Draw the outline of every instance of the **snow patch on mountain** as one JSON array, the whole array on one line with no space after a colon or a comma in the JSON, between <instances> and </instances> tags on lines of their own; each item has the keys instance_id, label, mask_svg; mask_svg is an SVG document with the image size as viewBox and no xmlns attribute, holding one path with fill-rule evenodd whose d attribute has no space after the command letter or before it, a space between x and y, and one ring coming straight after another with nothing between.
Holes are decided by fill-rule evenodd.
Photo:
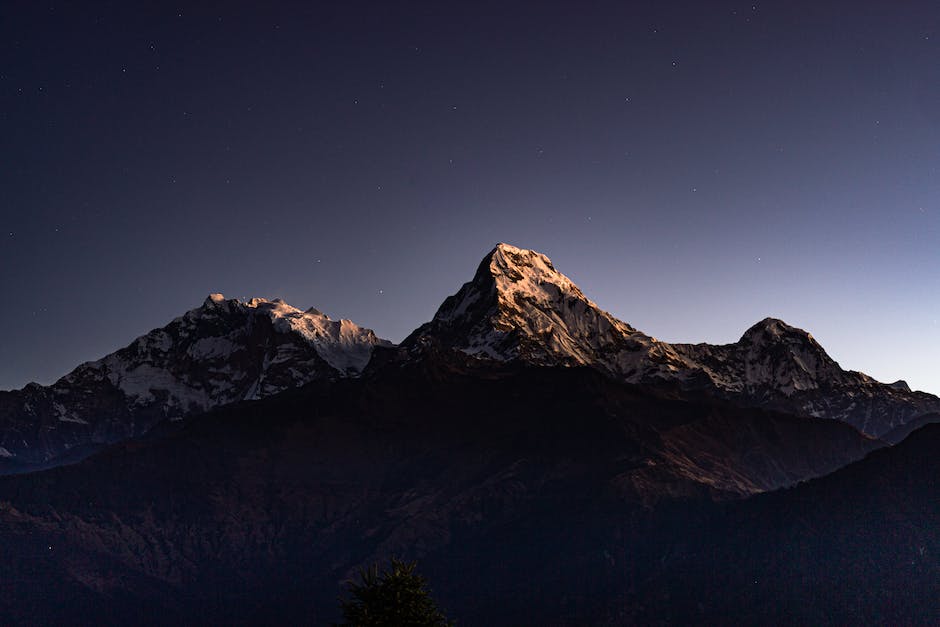
<instances>
[{"instance_id":1,"label":"snow patch on mountain","mask_svg":"<svg viewBox=\"0 0 940 627\"><path fill-rule=\"evenodd\" d=\"M302 311L287 304L279 299L268 301L261 299L252 299L247 306L268 312L277 330L286 333L296 333L307 341L327 363L340 372L352 374L361 372L371 357L373 347L377 344L391 344L376 338L372 330L364 329L349 320L342 319L338 321L331 320L328 316L313 308Z\"/></svg>"}]
</instances>

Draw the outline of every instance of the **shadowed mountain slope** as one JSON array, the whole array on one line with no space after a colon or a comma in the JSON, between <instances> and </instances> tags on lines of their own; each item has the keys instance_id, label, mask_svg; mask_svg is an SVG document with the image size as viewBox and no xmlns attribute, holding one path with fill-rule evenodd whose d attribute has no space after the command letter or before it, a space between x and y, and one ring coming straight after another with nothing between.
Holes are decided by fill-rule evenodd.
<instances>
[{"instance_id":1,"label":"shadowed mountain slope","mask_svg":"<svg viewBox=\"0 0 940 627\"><path fill-rule=\"evenodd\" d=\"M637 599L643 597L642 610L630 618L639 622L663 620L675 624L694 622L768 624L887 624L932 625L940 619L940 510L940 425L927 425L896 446L878 450L864 459L832 474L789 489L762 495L723 508L702 526L694 542L668 556L638 592Z\"/></svg>"}]
</instances>

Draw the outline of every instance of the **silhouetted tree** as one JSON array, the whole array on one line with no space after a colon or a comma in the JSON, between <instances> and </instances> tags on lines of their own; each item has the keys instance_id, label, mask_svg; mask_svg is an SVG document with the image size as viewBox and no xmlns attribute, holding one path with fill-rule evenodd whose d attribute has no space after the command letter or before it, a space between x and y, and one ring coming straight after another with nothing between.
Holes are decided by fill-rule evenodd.
<instances>
[{"instance_id":1,"label":"silhouetted tree","mask_svg":"<svg viewBox=\"0 0 940 627\"><path fill-rule=\"evenodd\" d=\"M453 625L437 607L426 587L426 580L415 572L416 562L406 563L392 557L389 569L380 574L377 563L366 569L359 570L359 582L351 581L347 582L348 597L340 600L344 620L340 627L440 627Z\"/></svg>"}]
</instances>

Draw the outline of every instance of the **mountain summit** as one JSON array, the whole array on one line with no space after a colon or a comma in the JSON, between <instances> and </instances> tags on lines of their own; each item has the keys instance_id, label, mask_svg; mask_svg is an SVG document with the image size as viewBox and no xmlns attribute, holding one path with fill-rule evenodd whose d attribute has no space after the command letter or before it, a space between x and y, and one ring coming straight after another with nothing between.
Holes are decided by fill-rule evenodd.
<instances>
[{"instance_id":1,"label":"mountain summit","mask_svg":"<svg viewBox=\"0 0 940 627\"><path fill-rule=\"evenodd\" d=\"M757 393L770 390L786 396L827 385L850 385L858 382L835 362L809 333L775 318L767 318L750 327L736 344L717 346L707 344L687 345L675 345L678 350L703 367L716 386L727 391Z\"/></svg>"},{"instance_id":2,"label":"mountain summit","mask_svg":"<svg viewBox=\"0 0 940 627\"><path fill-rule=\"evenodd\" d=\"M616 375L637 374L636 368L642 361L647 367L644 377L654 376L653 363L676 370L686 365L680 356L668 346L640 332L598 307L565 275L557 271L548 257L543 254L500 243L482 260L473 279L444 301L431 321L417 329L402 343L402 347L413 351L427 345L459 350L474 357L504 361L519 360L540 365L590 365Z\"/></svg>"},{"instance_id":3,"label":"mountain summit","mask_svg":"<svg viewBox=\"0 0 940 627\"><path fill-rule=\"evenodd\" d=\"M347 319L335 321L315 309L301 311L280 300L252 299L244 302L211 293L201 306L134 340L130 345L96 361L83 364L48 387L32 384L18 391L0 392L0 462L15 466L46 463L66 453L139 435L163 419L177 419L236 401L262 398L318 379L356 376L368 363L374 347L391 344Z\"/></svg>"},{"instance_id":4,"label":"mountain summit","mask_svg":"<svg viewBox=\"0 0 940 627\"><path fill-rule=\"evenodd\" d=\"M635 332L632 328L597 308L570 279L556 270L544 254L500 243L484 258L471 281L463 285L458 292L444 301L431 321L416 330L402 344L407 347L430 341L479 357L503 360L521 358L537 363L591 364L597 360L590 350L591 345Z\"/></svg>"}]
</instances>

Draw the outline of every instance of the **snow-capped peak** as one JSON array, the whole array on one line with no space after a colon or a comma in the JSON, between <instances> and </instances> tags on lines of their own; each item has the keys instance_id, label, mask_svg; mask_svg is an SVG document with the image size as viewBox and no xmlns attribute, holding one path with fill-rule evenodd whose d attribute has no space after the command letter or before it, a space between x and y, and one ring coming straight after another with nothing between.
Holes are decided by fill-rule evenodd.
<instances>
[{"instance_id":1,"label":"snow-capped peak","mask_svg":"<svg viewBox=\"0 0 940 627\"><path fill-rule=\"evenodd\" d=\"M500 242L488 256L488 268L496 283L497 292L505 296L516 295L542 300L555 298L560 293L585 301L596 307L568 277L556 270L548 257L538 252L519 248Z\"/></svg>"},{"instance_id":2,"label":"snow-capped peak","mask_svg":"<svg viewBox=\"0 0 940 627\"><path fill-rule=\"evenodd\" d=\"M290 305L280 298L270 300L258 297L243 301L236 299L226 299L222 294L215 293L208 295L202 307L186 314L197 317L207 315L211 316L220 311L233 313L238 312L251 316L262 315L270 319L276 332L298 335L315 350L331 367L344 374L353 374L362 371L371 356L373 346L377 344L387 345L391 343L375 337L374 332L345 319L334 321L327 315L312 306L304 311Z\"/></svg>"},{"instance_id":3,"label":"snow-capped peak","mask_svg":"<svg viewBox=\"0 0 940 627\"><path fill-rule=\"evenodd\" d=\"M742 336L740 342L745 343L756 343L770 341L779 341L785 338L795 341L802 341L816 343L812 335L801 329L792 326L779 319L771 317L767 317L750 327Z\"/></svg>"},{"instance_id":4,"label":"snow-capped peak","mask_svg":"<svg viewBox=\"0 0 940 627\"><path fill-rule=\"evenodd\" d=\"M499 243L487 257L487 268L494 282L501 309L509 311L524 304L544 312L548 307L560 307L564 309L574 303L579 303L586 308L597 310L606 321L613 322L613 318L598 308L568 277L556 270L551 261L546 255L535 251L518 248L504 243ZM570 320L554 320L555 324L570 322ZM549 331L550 326L540 330Z\"/></svg>"},{"instance_id":5,"label":"snow-capped peak","mask_svg":"<svg viewBox=\"0 0 940 627\"><path fill-rule=\"evenodd\" d=\"M747 381L751 386L772 383L786 392L804 389L815 389L824 381L833 381L840 378L843 372L838 365L809 333L775 318L766 318L746 330L738 344L744 349L744 360L748 370Z\"/></svg>"},{"instance_id":6,"label":"snow-capped peak","mask_svg":"<svg viewBox=\"0 0 940 627\"><path fill-rule=\"evenodd\" d=\"M222 293L211 293L205 299L201 307L194 311L204 311L227 310L232 301L228 301Z\"/></svg>"},{"instance_id":7,"label":"snow-capped peak","mask_svg":"<svg viewBox=\"0 0 940 627\"><path fill-rule=\"evenodd\" d=\"M735 344L717 346L705 344L693 345L675 345L676 349L708 374L714 385L723 390L756 394L782 394L788 397L797 392L818 389L820 385L843 381L843 371L809 333L775 318L768 317L750 327Z\"/></svg>"},{"instance_id":8,"label":"snow-capped peak","mask_svg":"<svg viewBox=\"0 0 940 627\"><path fill-rule=\"evenodd\" d=\"M57 425L53 435L32 441L0 432L0 445L20 459L43 461L61 453L69 447L93 441L106 442L137 434L164 418L174 419L236 401L256 399L319 380L355 376L363 370L375 346L391 344L349 320L334 321L314 308L303 312L279 299L271 300L256 298L245 302L210 293L201 306L134 340L131 344L97 361L81 365L49 387L37 386L17 392L23 403L0 415L0 426L41 418Z\"/></svg>"},{"instance_id":9,"label":"snow-capped peak","mask_svg":"<svg viewBox=\"0 0 940 627\"><path fill-rule=\"evenodd\" d=\"M556 270L549 258L543 254L500 243L483 259L473 279L442 304L432 321L422 326L402 343L408 349L429 342L456 349L477 357L501 360L523 359L531 364L598 365L618 372L625 366L622 353L645 352L658 343L599 308L567 277Z\"/></svg>"}]
</instances>

